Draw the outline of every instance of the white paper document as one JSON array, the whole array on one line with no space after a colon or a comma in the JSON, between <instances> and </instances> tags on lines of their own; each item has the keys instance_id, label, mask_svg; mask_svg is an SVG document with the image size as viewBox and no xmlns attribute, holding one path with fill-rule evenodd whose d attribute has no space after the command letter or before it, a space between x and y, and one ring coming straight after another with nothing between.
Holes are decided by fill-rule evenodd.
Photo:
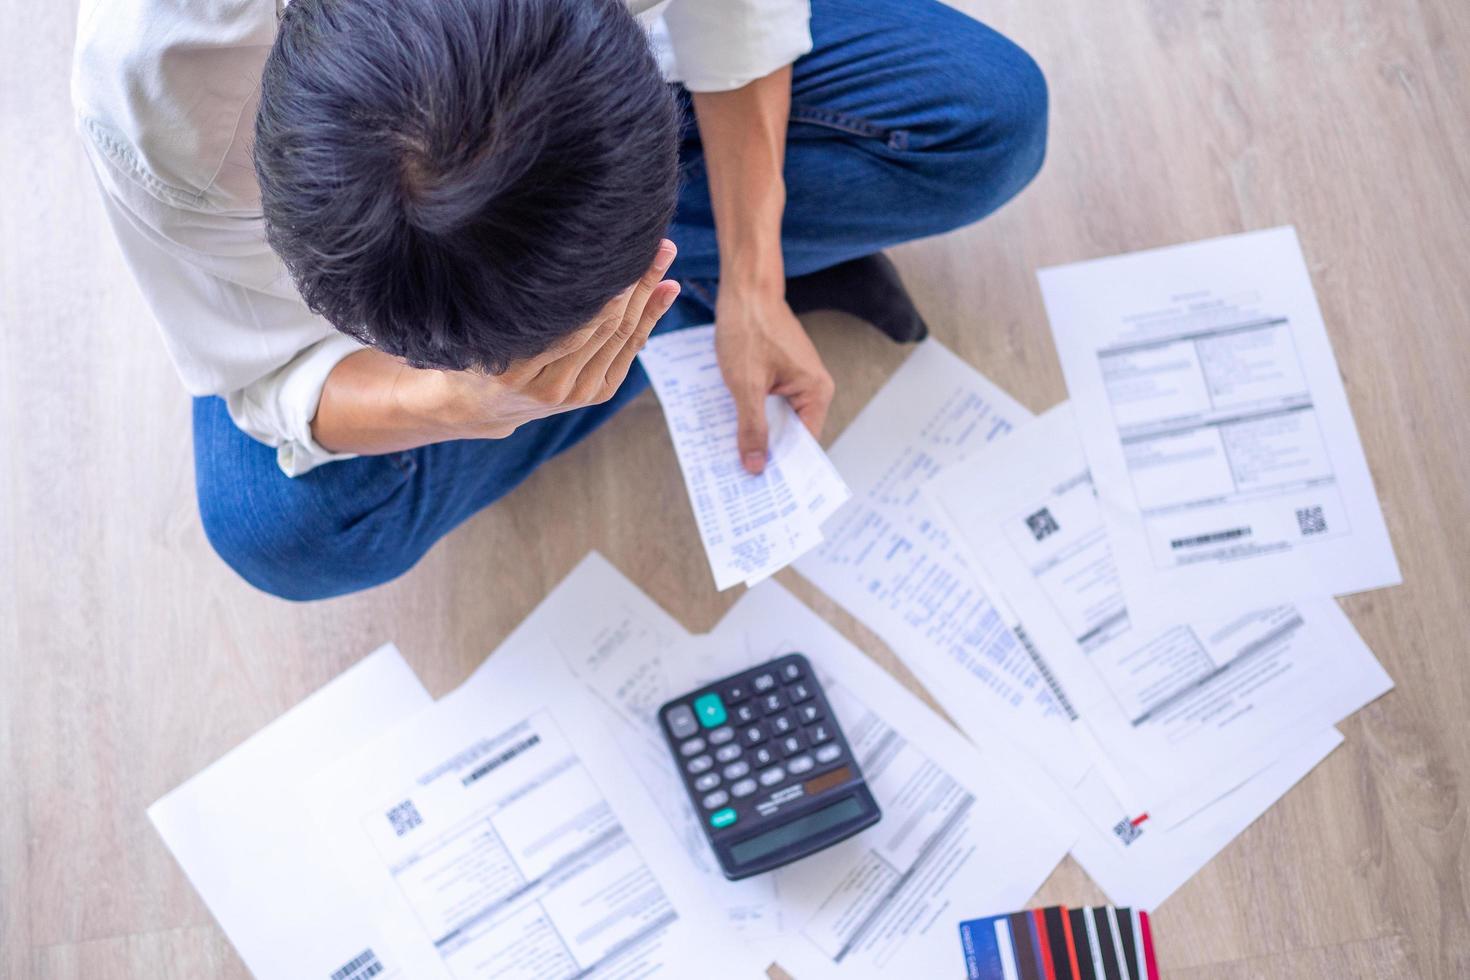
<instances>
[{"instance_id":1,"label":"white paper document","mask_svg":"<svg viewBox=\"0 0 1470 980\"><path fill-rule=\"evenodd\" d=\"M871 976L881 969L912 976L945 975L961 967L952 932L965 915L1004 910L1024 902L1063 855L1071 839L1019 784L1005 755L980 752L775 582L755 588L707 637L691 637L602 558L593 554L559 586L526 623L549 634L578 679L621 724L609 727L618 748L660 809L665 824L681 843L679 858L702 877L702 894L721 909L728 928L798 977ZM878 825L840 845L767 875L732 883L722 878L655 725L660 704L721 676L792 650L805 652L819 674L884 816Z\"/></svg>"},{"instance_id":2,"label":"white paper document","mask_svg":"<svg viewBox=\"0 0 1470 980\"><path fill-rule=\"evenodd\" d=\"M390 646L376 651L148 809L150 819L253 975L261 980L362 980L381 952L373 906L340 875L310 815L296 793L296 784L358 745L429 705L432 699L396 650Z\"/></svg>"},{"instance_id":3,"label":"white paper document","mask_svg":"<svg viewBox=\"0 0 1470 980\"><path fill-rule=\"evenodd\" d=\"M855 494L826 525L827 541L797 563L797 569L886 641L972 739L981 742L999 729L1064 781L1075 781L1085 765L1074 746L1065 706L1059 703L1008 622L1006 610L998 609L920 488L938 472L1008 434L1032 417L1024 407L935 340L923 341L834 444L830 455Z\"/></svg>"},{"instance_id":4,"label":"white paper document","mask_svg":"<svg viewBox=\"0 0 1470 980\"><path fill-rule=\"evenodd\" d=\"M1083 826L1072 848L1072 855L1114 904L1154 909L1199 871L1333 751L1344 739L1334 728L1302 738L1285 747L1282 756L1234 790L1173 827L1143 824L1140 833L1127 847L1120 847L1116 833L1093 826ZM1089 780L1073 797L1079 811L1106 808L1111 797L1104 783Z\"/></svg>"},{"instance_id":5,"label":"white paper document","mask_svg":"<svg viewBox=\"0 0 1470 980\"><path fill-rule=\"evenodd\" d=\"M738 454L736 405L720 373L715 346L713 325L670 332L653 337L639 356L663 408L703 544L719 591L742 582L752 586L790 563L822 541L821 525L850 495L835 467L783 397L767 397L768 459L764 472L757 476L745 472Z\"/></svg>"},{"instance_id":6,"label":"white paper document","mask_svg":"<svg viewBox=\"0 0 1470 980\"><path fill-rule=\"evenodd\" d=\"M1272 764L1287 746L1322 732L1391 688L1391 681L1331 598L1277 600L1275 605L1257 609L1220 609L1207 616L1147 628L1132 625L1070 409L1065 403L937 477L925 491L940 503L969 553L1003 597L1105 757L1109 773L1120 775L1125 792L1156 826L1179 823ZM1125 844L1133 835L1125 827L1119 834Z\"/></svg>"},{"instance_id":7,"label":"white paper document","mask_svg":"<svg viewBox=\"0 0 1470 980\"><path fill-rule=\"evenodd\" d=\"M523 627L465 683L430 708L368 743L310 780L303 789L347 888L373 900L380 939L375 949L387 977L498 980L586 977L688 977L716 961L730 977L759 977L765 969L718 924L694 874L653 799L628 772L627 763L599 721L590 698L570 674L545 635L545 615Z\"/></svg>"},{"instance_id":8,"label":"white paper document","mask_svg":"<svg viewBox=\"0 0 1470 980\"><path fill-rule=\"evenodd\" d=\"M1040 270L1041 288L1125 594L1138 621L1157 614L1264 606L1299 596L1332 596L1397 584L1401 577L1295 230L1287 227Z\"/></svg>"}]
</instances>

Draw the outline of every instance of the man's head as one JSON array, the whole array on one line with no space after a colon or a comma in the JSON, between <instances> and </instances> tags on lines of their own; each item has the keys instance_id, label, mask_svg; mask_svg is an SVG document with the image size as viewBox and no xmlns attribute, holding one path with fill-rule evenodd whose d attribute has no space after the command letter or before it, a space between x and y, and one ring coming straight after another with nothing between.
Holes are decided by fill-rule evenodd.
<instances>
[{"instance_id":1,"label":"man's head","mask_svg":"<svg viewBox=\"0 0 1470 980\"><path fill-rule=\"evenodd\" d=\"M499 371L510 361L540 353L585 321L648 268L673 212L677 180L677 121L673 98L659 73L641 28L619 0L296 0L286 9L263 75L254 154L269 242L285 262L307 304L339 329L418 366Z\"/></svg>"}]
</instances>

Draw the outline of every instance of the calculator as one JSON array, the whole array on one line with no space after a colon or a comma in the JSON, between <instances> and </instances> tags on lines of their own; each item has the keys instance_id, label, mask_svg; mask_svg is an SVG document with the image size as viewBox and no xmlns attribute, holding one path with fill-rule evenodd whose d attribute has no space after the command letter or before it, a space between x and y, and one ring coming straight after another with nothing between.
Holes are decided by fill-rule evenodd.
<instances>
[{"instance_id":1,"label":"calculator","mask_svg":"<svg viewBox=\"0 0 1470 980\"><path fill-rule=\"evenodd\" d=\"M777 868L833 845L878 822L882 814L862 776L859 766L806 656L792 652L669 701L658 710L661 726L691 801L726 878L736 880Z\"/></svg>"}]
</instances>

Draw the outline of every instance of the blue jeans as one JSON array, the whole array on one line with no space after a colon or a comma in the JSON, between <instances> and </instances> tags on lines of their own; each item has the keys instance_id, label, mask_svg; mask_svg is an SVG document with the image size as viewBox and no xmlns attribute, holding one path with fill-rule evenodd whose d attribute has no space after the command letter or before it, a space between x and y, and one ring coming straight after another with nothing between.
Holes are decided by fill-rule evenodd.
<instances>
[{"instance_id":1,"label":"blue jeans","mask_svg":"<svg viewBox=\"0 0 1470 980\"><path fill-rule=\"evenodd\" d=\"M785 173L788 195L781 242L788 276L804 274L976 221L1014 196L1039 170L1045 152L1047 93L1043 75L1028 55L996 32L934 0L812 0L813 52L795 62ZM327 463L293 480L276 468L275 451L238 431L218 397L195 399L193 416L197 492L203 526L213 547L243 578L262 590L296 601L341 595L388 581L408 570L441 536L521 483L537 466L584 438L647 387L647 378L636 364L610 402L528 423L505 439L452 441L398 453ZM709 322L718 258L704 159L686 94L681 92L686 118L681 155L684 182L670 235L680 250L670 274L687 288L660 324L660 331Z\"/></svg>"}]
</instances>

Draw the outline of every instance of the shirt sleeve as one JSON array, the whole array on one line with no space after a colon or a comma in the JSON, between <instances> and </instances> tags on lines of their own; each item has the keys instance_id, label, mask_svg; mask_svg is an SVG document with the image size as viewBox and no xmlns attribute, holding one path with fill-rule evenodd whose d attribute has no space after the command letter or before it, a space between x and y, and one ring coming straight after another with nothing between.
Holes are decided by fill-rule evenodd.
<instances>
[{"instance_id":1,"label":"shirt sleeve","mask_svg":"<svg viewBox=\"0 0 1470 980\"><path fill-rule=\"evenodd\" d=\"M725 91L738 88L788 65L812 49L809 0L674 0L661 11L673 60L674 79L693 92Z\"/></svg>"},{"instance_id":2,"label":"shirt sleeve","mask_svg":"<svg viewBox=\"0 0 1470 980\"><path fill-rule=\"evenodd\" d=\"M104 146L89 138L84 124L84 141L101 189L105 211L123 255L160 329L166 348L187 391L194 396L221 395L236 426L252 438L276 449L278 465L287 476L298 476L327 461L352 457L327 451L312 438L311 427L328 374L343 358L363 347L306 308L277 257L270 251L258 222L243 216L177 208L136 185Z\"/></svg>"}]
</instances>

